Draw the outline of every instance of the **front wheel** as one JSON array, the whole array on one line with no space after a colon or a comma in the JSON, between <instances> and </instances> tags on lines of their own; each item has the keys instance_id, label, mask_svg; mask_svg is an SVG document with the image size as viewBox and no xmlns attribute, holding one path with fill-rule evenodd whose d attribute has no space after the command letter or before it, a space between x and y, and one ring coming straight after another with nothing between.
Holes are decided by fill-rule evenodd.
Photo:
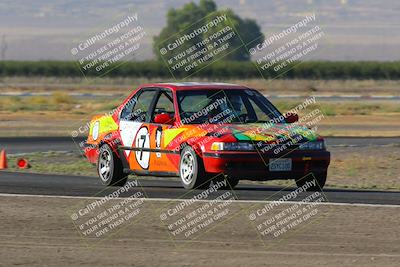
<instances>
[{"instance_id":1,"label":"front wheel","mask_svg":"<svg viewBox=\"0 0 400 267\"><path fill-rule=\"evenodd\" d=\"M179 171L181 182L185 189L204 188L208 188L210 184L210 180L208 175L205 171L203 161L190 146L187 146L182 150L181 154L179 167Z\"/></svg>"},{"instance_id":2,"label":"front wheel","mask_svg":"<svg viewBox=\"0 0 400 267\"><path fill-rule=\"evenodd\" d=\"M304 177L299 178L295 180L298 187L302 187L306 185L307 184L308 186L305 191L321 191L324 186L326 182L327 176L327 171L322 171L324 172L314 172Z\"/></svg>"},{"instance_id":3,"label":"front wheel","mask_svg":"<svg viewBox=\"0 0 400 267\"><path fill-rule=\"evenodd\" d=\"M100 147L98 160L97 165L97 171L103 185L110 186L122 186L126 183L127 179L127 175L123 173L123 166L121 161L115 154L109 145L105 144Z\"/></svg>"}]
</instances>

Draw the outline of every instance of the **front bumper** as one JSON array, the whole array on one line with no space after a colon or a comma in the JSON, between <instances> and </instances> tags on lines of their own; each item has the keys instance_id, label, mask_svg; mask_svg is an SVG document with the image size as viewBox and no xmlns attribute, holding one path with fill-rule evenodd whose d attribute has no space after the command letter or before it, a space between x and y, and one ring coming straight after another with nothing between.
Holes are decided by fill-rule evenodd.
<instances>
[{"instance_id":1,"label":"front bumper","mask_svg":"<svg viewBox=\"0 0 400 267\"><path fill-rule=\"evenodd\" d=\"M296 179L310 173L317 173L326 172L327 169L330 163L330 152L325 150L294 150L290 151L285 151L278 154L272 153L229 151L222 151L206 153L203 153L203 159L206 172L213 173L222 173L233 176L240 179L259 180L286 179ZM288 158L292 159L292 167L290 171L269 171L269 159Z\"/></svg>"},{"instance_id":2,"label":"front bumper","mask_svg":"<svg viewBox=\"0 0 400 267\"><path fill-rule=\"evenodd\" d=\"M81 146L81 148L84 154L90 163L95 164L97 161L99 152L98 145L94 144L90 144L86 142L84 142Z\"/></svg>"}]
</instances>

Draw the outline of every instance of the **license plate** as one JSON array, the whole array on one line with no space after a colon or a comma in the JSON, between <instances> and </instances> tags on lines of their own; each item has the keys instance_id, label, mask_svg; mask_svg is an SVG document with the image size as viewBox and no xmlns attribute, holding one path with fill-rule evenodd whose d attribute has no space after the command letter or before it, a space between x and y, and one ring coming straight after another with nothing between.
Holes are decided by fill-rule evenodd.
<instances>
[{"instance_id":1,"label":"license plate","mask_svg":"<svg viewBox=\"0 0 400 267\"><path fill-rule=\"evenodd\" d=\"M278 158L276 159L269 159L269 171L291 171L292 169L292 159L288 158Z\"/></svg>"}]
</instances>

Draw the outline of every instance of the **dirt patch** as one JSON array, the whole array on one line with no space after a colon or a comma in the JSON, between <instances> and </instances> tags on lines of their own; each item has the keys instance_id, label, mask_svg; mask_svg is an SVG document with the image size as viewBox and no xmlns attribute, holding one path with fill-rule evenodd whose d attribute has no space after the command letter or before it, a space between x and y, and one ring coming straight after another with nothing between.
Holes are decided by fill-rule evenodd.
<instances>
[{"instance_id":1,"label":"dirt patch","mask_svg":"<svg viewBox=\"0 0 400 267\"><path fill-rule=\"evenodd\" d=\"M399 146L371 146L369 147L338 147L331 149L331 153L332 161L329 169L327 185L332 187L351 188L378 189L400 189L400 153Z\"/></svg>"},{"instance_id":2,"label":"dirt patch","mask_svg":"<svg viewBox=\"0 0 400 267\"><path fill-rule=\"evenodd\" d=\"M12 197L1 196L0 201L0 220L2 224L0 231L0 252L1 264L5 266L19 265L40 266L108 266L112 265L133 266L255 266L274 265L297 266L315 266L320 264L326 266L397 266L400 258L400 236L397 227L400 217L399 208L359 206L318 206L320 220L312 221L289 236L273 240L266 246L258 239L256 230L250 223L244 212L255 204L234 203L230 205L231 212L239 212L237 216L218 224L211 230L203 234L197 240L178 239L172 240L167 227L161 223L159 211L165 206L166 202L148 201L144 202L140 219L126 226L116 234L99 243L89 247L75 227L68 213L72 208L83 204L83 199Z\"/></svg>"}]
</instances>

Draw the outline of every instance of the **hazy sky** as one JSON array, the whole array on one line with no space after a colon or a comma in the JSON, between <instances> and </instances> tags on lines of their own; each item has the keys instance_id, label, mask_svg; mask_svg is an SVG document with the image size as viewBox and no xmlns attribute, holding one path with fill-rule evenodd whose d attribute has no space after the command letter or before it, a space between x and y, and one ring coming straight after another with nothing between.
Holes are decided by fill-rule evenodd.
<instances>
[{"instance_id":1,"label":"hazy sky","mask_svg":"<svg viewBox=\"0 0 400 267\"><path fill-rule=\"evenodd\" d=\"M69 1L63 0L1 0L0 5L0 36L5 38L5 44L0 37L0 48L3 50L6 59L29 60L50 59L73 60L70 50L83 40L113 25L128 14L137 13L140 25L144 27L147 35L144 39L141 49L135 56L136 60L150 59L154 57L152 50L152 36L156 35L166 23L166 11L172 7L179 7L189 1L153 0L101 0L91 1L73 0ZM285 0L281 1L269 0L215 0L219 8L230 8L243 17L255 19L261 27L265 37L288 27L306 15L315 12L317 18L315 23L324 29L325 36L321 42L321 50L313 56L313 59L344 60L400 60L400 1L352 0Z\"/></svg>"}]
</instances>

